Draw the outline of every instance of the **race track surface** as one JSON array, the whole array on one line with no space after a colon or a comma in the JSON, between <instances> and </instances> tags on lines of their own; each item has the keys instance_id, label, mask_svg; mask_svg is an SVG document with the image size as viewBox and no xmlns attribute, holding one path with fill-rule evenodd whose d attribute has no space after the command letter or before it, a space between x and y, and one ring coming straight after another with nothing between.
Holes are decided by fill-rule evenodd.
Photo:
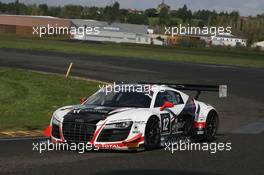
<instances>
[{"instance_id":1,"label":"race track surface","mask_svg":"<svg viewBox=\"0 0 264 175\"><path fill-rule=\"evenodd\" d=\"M173 154L163 149L146 152L133 153L107 152L91 152L84 154L79 154L75 152L46 152L42 154L32 150L32 142L40 142L44 139L8 140L0 139L0 174L93 174L102 174L106 175L119 174L172 174L176 175L195 174L213 175L218 174L264 174L264 163L263 159L264 151L263 147L264 141L264 95L263 91L264 87L264 69L244 68L227 66L211 65L192 64L164 61L158 61L130 58L106 57L54 53L19 51L7 49L0 49L0 66L5 67L20 68L55 73L65 73L70 62L73 62L73 66L72 75L112 82L128 82L132 83L142 81L188 83L211 84L228 84L228 99L219 99L217 93L202 93L200 100L208 102L217 108L219 112L221 124L217 142L232 142L232 151L220 151L214 154L204 151L178 151Z\"/></svg>"}]
</instances>

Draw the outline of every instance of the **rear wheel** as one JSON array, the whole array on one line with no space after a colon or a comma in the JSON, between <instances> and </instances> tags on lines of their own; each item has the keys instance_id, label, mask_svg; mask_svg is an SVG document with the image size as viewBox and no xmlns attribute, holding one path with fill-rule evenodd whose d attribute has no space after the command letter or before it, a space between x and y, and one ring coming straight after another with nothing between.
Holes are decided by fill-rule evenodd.
<instances>
[{"instance_id":1,"label":"rear wheel","mask_svg":"<svg viewBox=\"0 0 264 175\"><path fill-rule=\"evenodd\" d=\"M219 118L216 112L215 111L211 111L208 115L206 122L205 132L204 139L206 141L210 141L214 140L218 129L219 123Z\"/></svg>"},{"instance_id":2,"label":"rear wheel","mask_svg":"<svg viewBox=\"0 0 264 175\"><path fill-rule=\"evenodd\" d=\"M151 150L159 147L160 145L160 128L159 119L156 117L151 117L148 121L146 126L145 133L144 145L146 150Z\"/></svg>"},{"instance_id":3,"label":"rear wheel","mask_svg":"<svg viewBox=\"0 0 264 175\"><path fill-rule=\"evenodd\" d=\"M183 136L187 136L185 137L190 136L191 136L193 132L194 120L191 116L187 115L185 116L183 116L185 121L185 123L183 129Z\"/></svg>"}]
</instances>

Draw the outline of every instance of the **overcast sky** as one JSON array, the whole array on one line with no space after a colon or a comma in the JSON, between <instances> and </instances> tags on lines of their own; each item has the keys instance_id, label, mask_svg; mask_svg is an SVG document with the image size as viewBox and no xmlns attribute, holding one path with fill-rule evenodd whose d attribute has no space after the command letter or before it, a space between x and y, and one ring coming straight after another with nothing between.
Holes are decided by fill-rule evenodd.
<instances>
[{"instance_id":1,"label":"overcast sky","mask_svg":"<svg viewBox=\"0 0 264 175\"><path fill-rule=\"evenodd\" d=\"M193 10L203 9L207 9L219 11L229 11L236 10L240 12L240 14L245 16L252 15L260 14L264 13L264 0L165 0L166 3L172 7L172 9L177 9L185 4ZM20 0L20 2L29 3L46 3L50 5L56 5L75 4L79 4L85 6L105 6L110 4L115 0ZM133 8L141 10L148 8L155 8L162 0L118 0L122 8ZM16 0L0 0L0 2L10 2Z\"/></svg>"}]
</instances>

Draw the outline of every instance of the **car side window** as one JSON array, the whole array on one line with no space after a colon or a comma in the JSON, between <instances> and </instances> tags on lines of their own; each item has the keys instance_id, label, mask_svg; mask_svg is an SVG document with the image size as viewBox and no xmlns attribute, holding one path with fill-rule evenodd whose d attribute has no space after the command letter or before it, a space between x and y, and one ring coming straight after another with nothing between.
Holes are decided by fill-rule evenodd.
<instances>
[{"instance_id":1,"label":"car side window","mask_svg":"<svg viewBox=\"0 0 264 175\"><path fill-rule=\"evenodd\" d=\"M160 92L158 93L156 98L154 107L160 107L166 102L170 102L174 104L174 105L183 104L183 101L181 95L179 93L172 91L163 91L165 92Z\"/></svg>"}]
</instances>

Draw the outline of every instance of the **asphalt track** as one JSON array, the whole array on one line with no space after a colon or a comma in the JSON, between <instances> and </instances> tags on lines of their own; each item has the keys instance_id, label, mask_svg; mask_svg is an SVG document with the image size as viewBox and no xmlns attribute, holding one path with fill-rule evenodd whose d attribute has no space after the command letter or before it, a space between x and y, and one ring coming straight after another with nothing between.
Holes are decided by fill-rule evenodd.
<instances>
[{"instance_id":1,"label":"asphalt track","mask_svg":"<svg viewBox=\"0 0 264 175\"><path fill-rule=\"evenodd\" d=\"M153 81L166 82L210 84L228 84L228 99L219 99L217 94L213 93L206 93L202 94L201 99L215 106L219 111L221 119L221 125L218 137L217 142L232 142L232 151L219 151L214 154L212 154L207 151L177 151L172 154L167 150L162 149L147 152L131 153L109 152L90 152L83 154L62 151L56 152L45 152L40 154L36 151L32 151L32 143L40 142L43 140L35 138L31 139L6 140L0 139L0 174L101 174L105 175L120 174L171 174L175 175L198 174L210 175L239 174L264 174L264 163L263 159L264 151L263 147L264 141L264 95L263 91L264 87L264 69L245 68L237 67L213 65L190 64L165 61L157 61L129 58L107 57L54 53L19 51L7 49L0 49L0 67L6 67L19 68L56 73L65 73L67 67L70 62L74 62L72 75L95 79L112 82L114 81L123 82Z\"/></svg>"}]
</instances>

